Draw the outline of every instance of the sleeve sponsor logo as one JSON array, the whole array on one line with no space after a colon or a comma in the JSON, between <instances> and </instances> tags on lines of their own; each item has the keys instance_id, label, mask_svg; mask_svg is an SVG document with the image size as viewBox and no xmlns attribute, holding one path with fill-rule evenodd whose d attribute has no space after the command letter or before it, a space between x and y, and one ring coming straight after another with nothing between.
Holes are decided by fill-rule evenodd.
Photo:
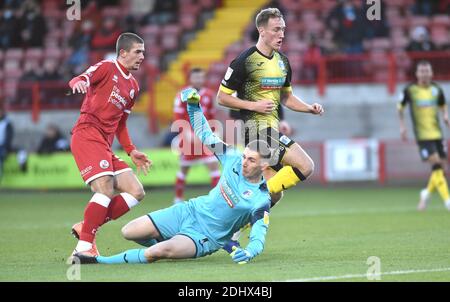
<instances>
[{"instance_id":1,"label":"sleeve sponsor logo","mask_svg":"<svg viewBox=\"0 0 450 302\"><path fill-rule=\"evenodd\" d=\"M231 76L234 71L231 67L228 67L228 68L225 75L224 80L227 81L229 80Z\"/></svg>"}]
</instances>

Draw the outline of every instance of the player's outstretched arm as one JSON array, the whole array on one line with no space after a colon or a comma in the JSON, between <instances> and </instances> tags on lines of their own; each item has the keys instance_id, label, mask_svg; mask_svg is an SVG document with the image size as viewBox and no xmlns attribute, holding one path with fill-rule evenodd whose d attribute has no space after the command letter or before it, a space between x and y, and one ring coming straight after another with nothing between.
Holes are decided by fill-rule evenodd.
<instances>
[{"instance_id":1,"label":"player's outstretched arm","mask_svg":"<svg viewBox=\"0 0 450 302\"><path fill-rule=\"evenodd\" d=\"M256 223L252 225L252 228L250 234L250 240L246 248L233 247L233 251L230 255L232 258L232 260L239 264L244 264L248 262L258 255L261 254L264 248L265 241L265 237L267 232L268 226L264 221L264 219L259 219Z\"/></svg>"},{"instance_id":2,"label":"player's outstretched arm","mask_svg":"<svg viewBox=\"0 0 450 302\"><path fill-rule=\"evenodd\" d=\"M265 238L267 233L269 222L269 207L257 210L252 219L252 227L249 238L249 242L246 248L234 248L234 251L230 255L235 262L240 264L244 264L248 262L258 255L262 253L265 243Z\"/></svg>"},{"instance_id":3,"label":"player's outstretched arm","mask_svg":"<svg viewBox=\"0 0 450 302\"><path fill-rule=\"evenodd\" d=\"M308 104L303 101L292 93L293 92L288 92L285 98L284 99L284 105L290 109L294 111L300 112L309 113L317 115L322 115L324 112L323 106L317 103L309 104Z\"/></svg>"},{"instance_id":4,"label":"player's outstretched arm","mask_svg":"<svg viewBox=\"0 0 450 302\"><path fill-rule=\"evenodd\" d=\"M181 100L188 103L187 108L191 125L193 129L195 134L201 141L205 145L213 152L217 155L221 155L225 153L227 146L221 139L214 134L209 125L208 121L207 121L199 104L200 96L197 91L193 88L186 88L181 93Z\"/></svg>"}]
</instances>

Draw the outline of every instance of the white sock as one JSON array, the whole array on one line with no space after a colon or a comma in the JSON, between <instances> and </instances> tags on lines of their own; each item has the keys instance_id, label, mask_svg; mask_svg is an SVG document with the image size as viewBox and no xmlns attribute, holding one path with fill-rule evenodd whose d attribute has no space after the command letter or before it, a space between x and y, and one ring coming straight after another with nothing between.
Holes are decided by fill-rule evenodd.
<instances>
[{"instance_id":1,"label":"white sock","mask_svg":"<svg viewBox=\"0 0 450 302\"><path fill-rule=\"evenodd\" d=\"M239 239L241 234L241 230L240 230L236 232L235 232L232 237L231 240L236 241L240 240Z\"/></svg>"},{"instance_id":2,"label":"white sock","mask_svg":"<svg viewBox=\"0 0 450 302\"><path fill-rule=\"evenodd\" d=\"M446 207L449 211L450 209L450 199L446 201L445 204Z\"/></svg>"},{"instance_id":3,"label":"white sock","mask_svg":"<svg viewBox=\"0 0 450 302\"><path fill-rule=\"evenodd\" d=\"M77 245L75 249L77 252L81 252L90 250L92 247L92 243L86 241L80 240L79 240Z\"/></svg>"},{"instance_id":4,"label":"white sock","mask_svg":"<svg viewBox=\"0 0 450 302\"><path fill-rule=\"evenodd\" d=\"M175 198L173 202L175 204L181 203L185 201L179 198Z\"/></svg>"}]
</instances>

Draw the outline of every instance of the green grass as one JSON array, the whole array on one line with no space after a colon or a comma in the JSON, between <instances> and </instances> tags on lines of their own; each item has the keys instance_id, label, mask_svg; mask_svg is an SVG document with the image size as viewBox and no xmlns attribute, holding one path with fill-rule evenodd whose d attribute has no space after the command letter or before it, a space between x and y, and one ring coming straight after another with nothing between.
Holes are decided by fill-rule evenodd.
<instances>
[{"instance_id":1,"label":"green grass","mask_svg":"<svg viewBox=\"0 0 450 302\"><path fill-rule=\"evenodd\" d=\"M272 211L265 252L246 265L235 265L223 250L207 257L193 260L162 261L147 265L94 265L81 267L81 281L273 281L349 275L364 275L368 268L366 261L369 256L380 257L382 272L450 268L449 256L450 238L450 214L445 210L441 201L435 196L426 212L419 213L415 210L419 188L307 188L292 190L286 193L285 198ZM91 194L87 191L78 193L0 193L0 281L67 281L66 273L69 267L65 261L77 243L70 233L71 225L81 219L85 205ZM109 255L137 246L133 243L122 240L119 229L130 220L151 211L171 205L172 191L148 191L144 202L125 216L104 226L98 234L98 246L102 254ZM396 275L382 275L382 281L450 281L450 270L431 272L419 272ZM189 190L189 197L204 193L206 189ZM365 277L337 279L343 281L368 281Z\"/></svg>"}]
</instances>

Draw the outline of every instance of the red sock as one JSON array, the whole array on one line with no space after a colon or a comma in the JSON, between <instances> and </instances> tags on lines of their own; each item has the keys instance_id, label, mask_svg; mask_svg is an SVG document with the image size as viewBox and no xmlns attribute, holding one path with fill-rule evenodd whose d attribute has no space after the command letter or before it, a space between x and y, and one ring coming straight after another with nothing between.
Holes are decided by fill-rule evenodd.
<instances>
[{"instance_id":1,"label":"red sock","mask_svg":"<svg viewBox=\"0 0 450 302\"><path fill-rule=\"evenodd\" d=\"M96 193L88 204L85 209L84 216L84 221L80 236L80 240L86 241L91 243L94 241L95 235L100 225L102 225L105 220L107 213L110 199L106 196L102 194Z\"/></svg>"},{"instance_id":2,"label":"red sock","mask_svg":"<svg viewBox=\"0 0 450 302\"><path fill-rule=\"evenodd\" d=\"M113 197L109 205L105 221L104 220L103 224L106 223L111 220L114 220L120 217L129 211L130 209L128 205L125 200L121 194L120 194Z\"/></svg>"},{"instance_id":3,"label":"red sock","mask_svg":"<svg viewBox=\"0 0 450 302\"><path fill-rule=\"evenodd\" d=\"M218 170L214 171L213 170L210 174L211 180L211 187L214 188L218 183L220 179L220 171Z\"/></svg>"},{"instance_id":4,"label":"red sock","mask_svg":"<svg viewBox=\"0 0 450 302\"><path fill-rule=\"evenodd\" d=\"M177 172L177 176L175 186L175 194L176 198L181 199L183 199L185 186L185 178L184 174L178 173Z\"/></svg>"},{"instance_id":5,"label":"red sock","mask_svg":"<svg viewBox=\"0 0 450 302\"><path fill-rule=\"evenodd\" d=\"M214 188L218 183L220 179L220 177L211 177L211 187Z\"/></svg>"}]
</instances>

